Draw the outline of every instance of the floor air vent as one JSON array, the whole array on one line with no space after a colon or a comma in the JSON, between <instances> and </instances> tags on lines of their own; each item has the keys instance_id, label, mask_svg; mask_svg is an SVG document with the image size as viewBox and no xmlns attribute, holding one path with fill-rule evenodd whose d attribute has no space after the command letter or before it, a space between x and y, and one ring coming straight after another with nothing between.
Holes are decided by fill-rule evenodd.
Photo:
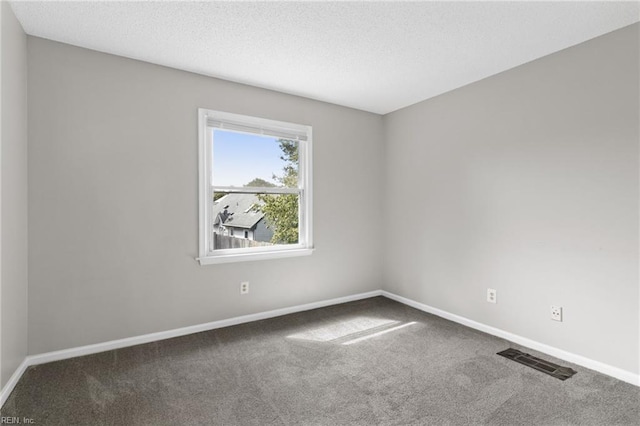
<instances>
[{"instance_id":1,"label":"floor air vent","mask_svg":"<svg viewBox=\"0 0 640 426\"><path fill-rule=\"evenodd\" d=\"M537 370L564 381L578 372L568 367L563 367L558 365L512 348L508 349L497 353L497 354Z\"/></svg>"}]
</instances>

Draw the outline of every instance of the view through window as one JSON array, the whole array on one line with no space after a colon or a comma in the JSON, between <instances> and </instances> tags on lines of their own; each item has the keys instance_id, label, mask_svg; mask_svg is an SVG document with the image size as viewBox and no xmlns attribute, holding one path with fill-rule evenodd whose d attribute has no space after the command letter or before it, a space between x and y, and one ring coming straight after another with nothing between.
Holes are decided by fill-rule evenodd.
<instances>
[{"instance_id":1,"label":"view through window","mask_svg":"<svg viewBox=\"0 0 640 426\"><path fill-rule=\"evenodd\" d=\"M282 244L297 244L299 240L299 195L297 189L299 185L299 141L216 129L213 132L213 166L212 170L213 196L212 216L213 220L213 250L236 248L261 247ZM280 193L283 188L293 189L292 193Z\"/></svg>"}]
</instances>

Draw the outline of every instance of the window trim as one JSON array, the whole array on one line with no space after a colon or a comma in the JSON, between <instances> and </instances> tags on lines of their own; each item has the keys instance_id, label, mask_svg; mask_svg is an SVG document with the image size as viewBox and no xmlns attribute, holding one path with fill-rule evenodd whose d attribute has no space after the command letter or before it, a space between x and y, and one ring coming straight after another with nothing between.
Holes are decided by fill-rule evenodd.
<instances>
[{"instance_id":1,"label":"window trim","mask_svg":"<svg viewBox=\"0 0 640 426\"><path fill-rule=\"evenodd\" d=\"M199 256L196 260L202 265L243 261L262 260L310 255L313 251L312 222L312 126L302 125L261 118L199 108L198 113L199 209ZM300 138L299 153L299 181L298 188L279 188L274 191L300 194L299 243L269 247L256 247L239 249L209 250L210 238L209 233L213 226L212 217L212 185L211 178L213 141L211 128L216 127L224 130L224 126L212 126L212 122L229 122L234 127L238 125L245 126L249 134L264 134L280 137L285 134L295 134L306 135L306 140ZM248 192L242 188L234 187L228 192ZM243 131L236 128L229 128L233 131ZM251 193L255 193L256 188L252 188Z\"/></svg>"}]
</instances>

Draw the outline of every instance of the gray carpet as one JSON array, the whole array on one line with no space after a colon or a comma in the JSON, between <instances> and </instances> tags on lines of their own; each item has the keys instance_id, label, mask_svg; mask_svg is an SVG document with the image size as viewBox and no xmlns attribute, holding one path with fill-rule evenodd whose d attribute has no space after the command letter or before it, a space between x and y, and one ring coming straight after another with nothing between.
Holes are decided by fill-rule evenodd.
<instances>
[{"instance_id":1,"label":"gray carpet","mask_svg":"<svg viewBox=\"0 0 640 426\"><path fill-rule=\"evenodd\" d=\"M24 375L3 408L1 415L32 418L37 425L477 425L640 425L640 388L547 356L380 297L365 300L103 353L32 367ZM577 370L577 375L564 382L495 354L511 346Z\"/></svg>"}]
</instances>

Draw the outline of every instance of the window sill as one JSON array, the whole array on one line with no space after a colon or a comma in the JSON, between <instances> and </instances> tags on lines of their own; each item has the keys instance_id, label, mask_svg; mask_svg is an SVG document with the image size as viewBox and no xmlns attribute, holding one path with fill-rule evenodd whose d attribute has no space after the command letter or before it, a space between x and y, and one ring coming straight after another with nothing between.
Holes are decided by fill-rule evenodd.
<instances>
[{"instance_id":1,"label":"window sill","mask_svg":"<svg viewBox=\"0 0 640 426\"><path fill-rule=\"evenodd\" d=\"M202 266L206 265L237 262L266 260L292 257L307 256L312 254L314 250L313 248L306 248L302 249L284 250L266 252L234 254L230 254L215 256L211 256L201 257L196 259Z\"/></svg>"}]
</instances>

